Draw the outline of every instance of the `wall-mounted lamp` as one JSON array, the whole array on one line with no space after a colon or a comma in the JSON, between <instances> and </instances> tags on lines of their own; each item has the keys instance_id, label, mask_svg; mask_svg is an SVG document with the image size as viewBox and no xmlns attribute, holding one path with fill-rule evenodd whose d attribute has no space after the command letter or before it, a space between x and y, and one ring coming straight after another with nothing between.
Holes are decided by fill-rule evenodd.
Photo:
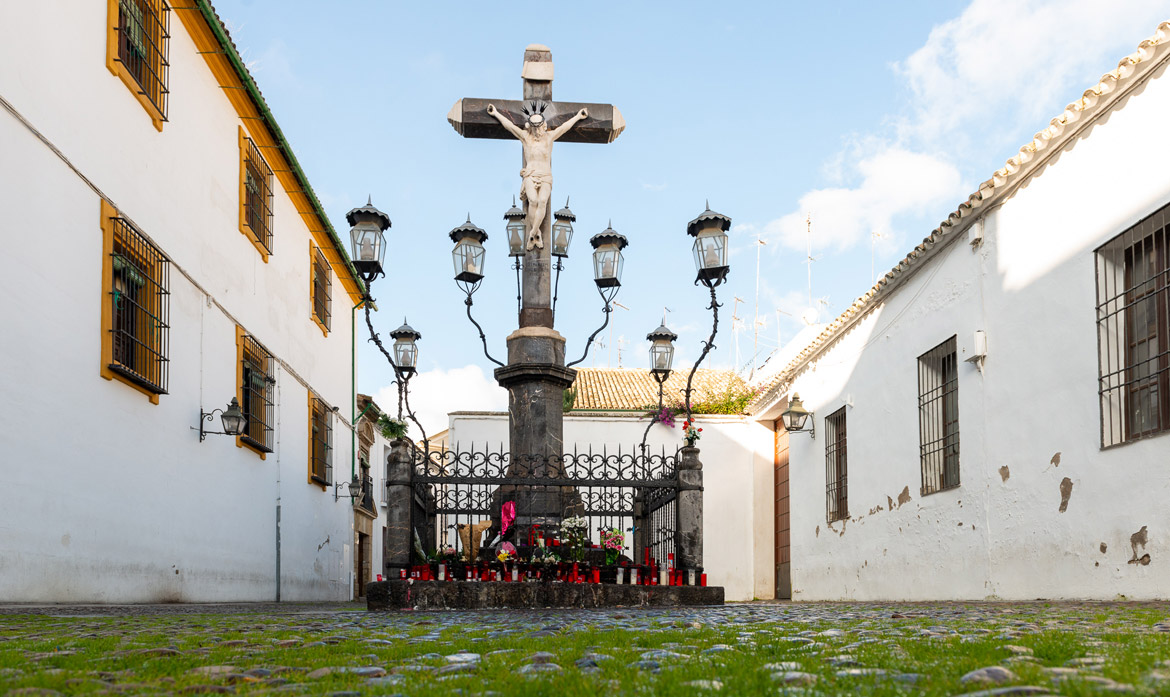
<instances>
[{"instance_id":1,"label":"wall-mounted lamp","mask_svg":"<svg viewBox=\"0 0 1170 697\"><path fill-rule=\"evenodd\" d=\"M348 494L351 500L358 498L361 494L361 485L356 476L349 482L337 482L335 485L335 502L339 500L340 496L339 490L343 486L348 486Z\"/></svg>"},{"instance_id":2,"label":"wall-mounted lamp","mask_svg":"<svg viewBox=\"0 0 1170 697\"><path fill-rule=\"evenodd\" d=\"M815 415L805 409L797 393L793 393L787 409L781 415L781 420L786 432L808 432L813 439L815 439ZM808 429L804 428L807 421L809 425Z\"/></svg>"},{"instance_id":3,"label":"wall-mounted lamp","mask_svg":"<svg viewBox=\"0 0 1170 697\"><path fill-rule=\"evenodd\" d=\"M233 436L237 436L243 433L246 419L239 406L237 399L233 397L226 409L216 409L209 412L201 412L199 427L199 441L202 442L208 434L219 434ZM204 428L204 423L211 423L217 411L221 413L221 420L223 428L223 432L209 431Z\"/></svg>"}]
</instances>

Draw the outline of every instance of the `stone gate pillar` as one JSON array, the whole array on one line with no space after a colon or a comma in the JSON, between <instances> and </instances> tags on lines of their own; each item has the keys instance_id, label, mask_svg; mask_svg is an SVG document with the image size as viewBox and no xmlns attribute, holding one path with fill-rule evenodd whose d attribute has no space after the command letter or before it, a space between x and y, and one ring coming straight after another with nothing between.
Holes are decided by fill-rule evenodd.
<instances>
[{"instance_id":1,"label":"stone gate pillar","mask_svg":"<svg viewBox=\"0 0 1170 697\"><path fill-rule=\"evenodd\" d=\"M383 553L385 573L388 579L399 579L401 569L409 569L411 562L412 538L412 526L411 515L413 504L412 498L413 446L404 439L398 439L392 442L387 464L387 509L385 547Z\"/></svg>"},{"instance_id":2,"label":"stone gate pillar","mask_svg":"<svg viewBox=\"0 0 1170 697\"><path fill-rule=\"evenodd\" d=\"M681 449L678 464L678 473L679 487L677 502L678 525L676 531L676 551L678 568L684 571L694 569L697 577L703 569L703 488L702 464L699 458L699 448L688 446Z\"/></svg>"}]
</instances>

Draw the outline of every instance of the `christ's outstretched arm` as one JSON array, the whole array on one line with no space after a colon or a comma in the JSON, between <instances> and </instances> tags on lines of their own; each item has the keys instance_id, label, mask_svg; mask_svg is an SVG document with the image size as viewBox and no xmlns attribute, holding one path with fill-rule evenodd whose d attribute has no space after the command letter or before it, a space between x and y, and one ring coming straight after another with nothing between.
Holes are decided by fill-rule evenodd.
<instances>
[{"instance_id":1,"label":"christ's outstretched arm","mask_svg":"<svg viewBox=\"0 0 1170 697\"><path fill-rule=\"evenodd\" d=\"M560 138L565 133L571 129L577 122L588 117L588 110L583 108L571 118L563 124L551 132L551 137L554 141Z\"/></svg>"},{"instance_id":2,"label":"christ's outstretched arm","mask_svg":"<svg viewBox=\"0 0 1170 697\"><path fill-rule=\"evenodd\" d=\"M489 104L487 107L488 114L496 118L506 130L518 139L522 139L523 133L508 117L495 108L493 104Z\"/></svg>"}]
</instances>

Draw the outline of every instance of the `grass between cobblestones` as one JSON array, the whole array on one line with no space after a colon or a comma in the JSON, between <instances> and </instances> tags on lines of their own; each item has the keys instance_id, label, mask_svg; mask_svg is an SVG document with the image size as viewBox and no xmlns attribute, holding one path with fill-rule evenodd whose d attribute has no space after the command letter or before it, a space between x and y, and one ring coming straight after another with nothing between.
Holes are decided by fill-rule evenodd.
<instances>
[{"instance_id":1,"label":"grass between cobblestones","mask_svg":"<svg viewBox=\"0 0 1170 697\"><path fill-rule=\"evenodd\" d=\"M719 608L367 613L357 608L287 605L250 608L56 608L29 613L9 607L0 614L0 695L136 694L513 695L631 695L774 694L953 695L1016 687L1010 694L1086 695L1118 692L1170 696L1170 608L1165 604L948 603L944 604L739 604Z\"/></svg>"}]
</instances>

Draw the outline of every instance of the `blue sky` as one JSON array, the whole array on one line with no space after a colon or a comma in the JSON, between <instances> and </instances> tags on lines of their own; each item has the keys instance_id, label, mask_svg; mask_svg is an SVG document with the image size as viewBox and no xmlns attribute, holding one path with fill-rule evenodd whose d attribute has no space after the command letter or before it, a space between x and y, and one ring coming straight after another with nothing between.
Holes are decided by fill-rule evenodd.
<instances>
[{"instance_id":1,"label":"blue sky","mask_svg":"<svg viewBox=\"0 0 1170 697\"><path fill-rule=\"evenodd\" d=\"M508 267L502 217L519 188L520 146L516 142L464 140L445 121L448 110L459 97L520 98L522 49L533 42L552 48L557 100L614 103L626 117L627 129L612 145L560 144L554 148L555 206L571 195L577 232L561 282L557 325L575 359L603 315L591 278L588 238L611 223L631 240L612 328L582 365L646 368L646 336L669 306L668 324L680 335L676 364L693 362L710 327L706 290L696 286L686 225L705 205L733 218L731 276L719 293L723 306L713 366L751 370L757 290L756 249L760 249L758 364L811 320L830 321L891 267L1052 118L1170 16L1168 0L1009 0L800 3L643 2L598 6L562 3L461 3L286 0L277 8L271 0L215 0L216 5L339 233L348 233L343 214L370 196L392 218L386 276L373 287L380 309L374 324L385 334L407 317L422 334L419 377L412 381L412 400L430 432L444 428L446 410L499 408L505 404L452 279L449 232L468 216L489 232L487 278L474 300L494 356L504 356L504 337L515 328L515 277ZM360 334L359 389L392 408L391 370ZM814 256L810 310L806 244ZM730 316L738 304L739 362Z\"/></svg>"}]
</instances>

